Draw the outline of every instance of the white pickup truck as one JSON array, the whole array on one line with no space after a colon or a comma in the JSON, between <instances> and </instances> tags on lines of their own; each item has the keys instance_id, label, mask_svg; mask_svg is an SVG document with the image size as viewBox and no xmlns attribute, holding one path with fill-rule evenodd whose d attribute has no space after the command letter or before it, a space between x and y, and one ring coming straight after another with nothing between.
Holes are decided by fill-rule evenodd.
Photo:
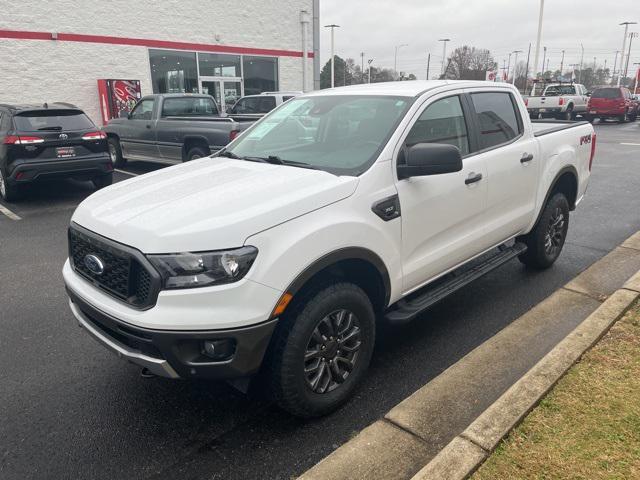
<instances>
[{"instance_id":1,"label":"white pickup truck","mask_svg":"<svg viewBox=\"0 0 640 480\"><path fill-rule=\"evenodd\" d=\"M368 368L379 322L406 323L450 293L515 257L530 268L549 268L559 256L567 233L570 213L582 199L589 180L596 139L590 123L530 123L524 103L514 86L484 82L412 81L356 86L318 91L292 99L263 118L216 155L133 178L94 193L75 210L69 229L69 258L62 269L73 314L90 335L123 358L145 368L148 373L171 378L234 379L237 386L256 376L282 408L302 417L323 415L349 399Z\"/></svg>"},{"instance_id":2,"label":"white pickup truck","mask_svg":"<svg viewBox=\"0 0 640 480\"><path fill-rule=\"evenodd\" d=\"M540 96L529 96L525 101L530 117L533 119L549 117L564 120L571 120L575 119L577 115L586 115L588 99L587 90L582 84L574 84L558 83L547 85Z\"/></svg>"}]
</instances>

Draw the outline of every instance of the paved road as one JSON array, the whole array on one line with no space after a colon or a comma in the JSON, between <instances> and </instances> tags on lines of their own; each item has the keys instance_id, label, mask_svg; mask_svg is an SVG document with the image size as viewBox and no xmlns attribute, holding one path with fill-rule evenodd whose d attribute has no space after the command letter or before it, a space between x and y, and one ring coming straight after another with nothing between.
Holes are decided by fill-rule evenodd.
<instances>
[{"instance_id":1,"label":"paved road","mask_svg":"<svg viewBox=\"0 0 640 480\"><path fill-rule=\"evenodd\" d=\"M92 340L77 327L67 307L60 271L66 255L66 226L76 204L93 191L88 183L62 182L30 189L30 198L9 207L23 219L16 221L0 214L0 479L48 478L179 478L208 479L291 478L307 469L425 383L493 335L640 228L640 145L620 145L640 142L640 124L613 124L597 125L598 151L588 196L571 219L570 238L558 263L549 271L531 274L514 261L434 307L429 313L408 326L387 331L378 346L368 378L353 401L332 416L309 422L298 421L277 410L261 397L246 397L223 383L187 382L140 378L138 368L122 362ZM537 349L523 344L519 364L533 364L566 333L568 325L556 325L541 338ZM158 167L141 163L127 168L139 172ZM118 182L129 177L124 173L116 173ZM486 392L496 397L502 392Z\"/></svg>"}]
</instances>

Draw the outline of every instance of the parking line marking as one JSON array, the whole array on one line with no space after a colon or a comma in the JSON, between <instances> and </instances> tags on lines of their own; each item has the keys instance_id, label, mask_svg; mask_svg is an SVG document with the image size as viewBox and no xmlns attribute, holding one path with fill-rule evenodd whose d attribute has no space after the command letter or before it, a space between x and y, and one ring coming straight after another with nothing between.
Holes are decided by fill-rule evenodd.
<instances>
[{"instance_id":1,"label":"parking line marking","mask_svg":"<svg viewBox=\"0 0 640 480\"><path fill-rule=\"evenodd\" d=\"M620 145L635 146L640 146L640 143L625 143L623 142L619 144L622 144Z\"/></svg>"},{"instance_id":2,"label":"parking line marking","mask_svg":"<svg viewBox=\"0 0 640 480\"><path fill-rule=\"evenodd\" d=\"M21 217L16 214L1 204L0 205L0 212L9 218L15 221L17 221L21 220Z\"/></svg>"},{"instance_id":3,"label":"parking line marking","mask_svg":"<svg viewBox=\"0 0 640 480\"><path fill-rule=\"evenodd\" d=\"M138 176L139 174L134 173L118 169L113 169L117 172L132 176Z\"/></svg>"}]
</instances>

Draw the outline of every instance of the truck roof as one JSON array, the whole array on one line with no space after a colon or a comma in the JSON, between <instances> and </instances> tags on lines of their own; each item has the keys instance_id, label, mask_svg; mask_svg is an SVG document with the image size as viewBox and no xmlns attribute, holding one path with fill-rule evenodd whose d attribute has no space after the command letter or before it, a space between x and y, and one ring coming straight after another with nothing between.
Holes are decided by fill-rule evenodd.
<instances>
[{"instance_id":1,"label":"truck roof","mask_svg":"<svg viewBox=\"0 0 640 480\"><path fill-rule=\"evenodd\" d=\"M323 95L384 95L414 97L422 94L427 91L452 86L459 88L486 87L501 87L516 90L511 84L496 82L475 81L461 80L412 80L410 81L403 81L363 84L321 90L308 93L304 96Z\"/></svg>"}]
</instances>

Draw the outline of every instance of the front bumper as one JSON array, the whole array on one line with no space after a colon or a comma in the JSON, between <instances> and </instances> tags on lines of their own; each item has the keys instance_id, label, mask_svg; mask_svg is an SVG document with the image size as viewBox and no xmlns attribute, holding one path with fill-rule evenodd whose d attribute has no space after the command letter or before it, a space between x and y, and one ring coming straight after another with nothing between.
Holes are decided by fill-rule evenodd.
<instances>
[{"instance_id":1,"label":"front bumper","mask_svg":"<svg viewBox=\"0 0 640 480\"><path fill-rule=\"evenodd\" d=\"M556 108L536 108L528 109L529 114L532 115L536 115L540 114L547 115L547 114L552 115L556 115L562 113L562 108L554 107Z\"/></svg>"},{"instance_id":2,"label":"front bumper","mask_svg":"<svg viewBox=\"0 0 640 480\"><path fill-rule=\"evenodd\" d=\"M155 375L170 378L187 378L232 379L250 376L258 371L276 325L277 319L246 327L220 330L171 331L143 328L126 323L107 314L94 307L71 290L67 289L70 300L70 307L79 324L96 340L125 360L145 368ZM204 341L226 340L234 345L233 353L222 360L215 361L203 354L202 345Z\"/></svg>"},{"instance_id":3,"label":"front bumper","mask_svg":"<svg viewBox=\"0 0 640 480\"><path fill-rule=\"evenodd\" d=\"M109 156L105 154L78 159L72 159L41 161L37 161L17 160L12 163L11 170L8 180L15 183L26 183L47 178L67 178L77 176L95 176L107 174L113 171L113 166Z\"/></svg>"}]
</instances>

